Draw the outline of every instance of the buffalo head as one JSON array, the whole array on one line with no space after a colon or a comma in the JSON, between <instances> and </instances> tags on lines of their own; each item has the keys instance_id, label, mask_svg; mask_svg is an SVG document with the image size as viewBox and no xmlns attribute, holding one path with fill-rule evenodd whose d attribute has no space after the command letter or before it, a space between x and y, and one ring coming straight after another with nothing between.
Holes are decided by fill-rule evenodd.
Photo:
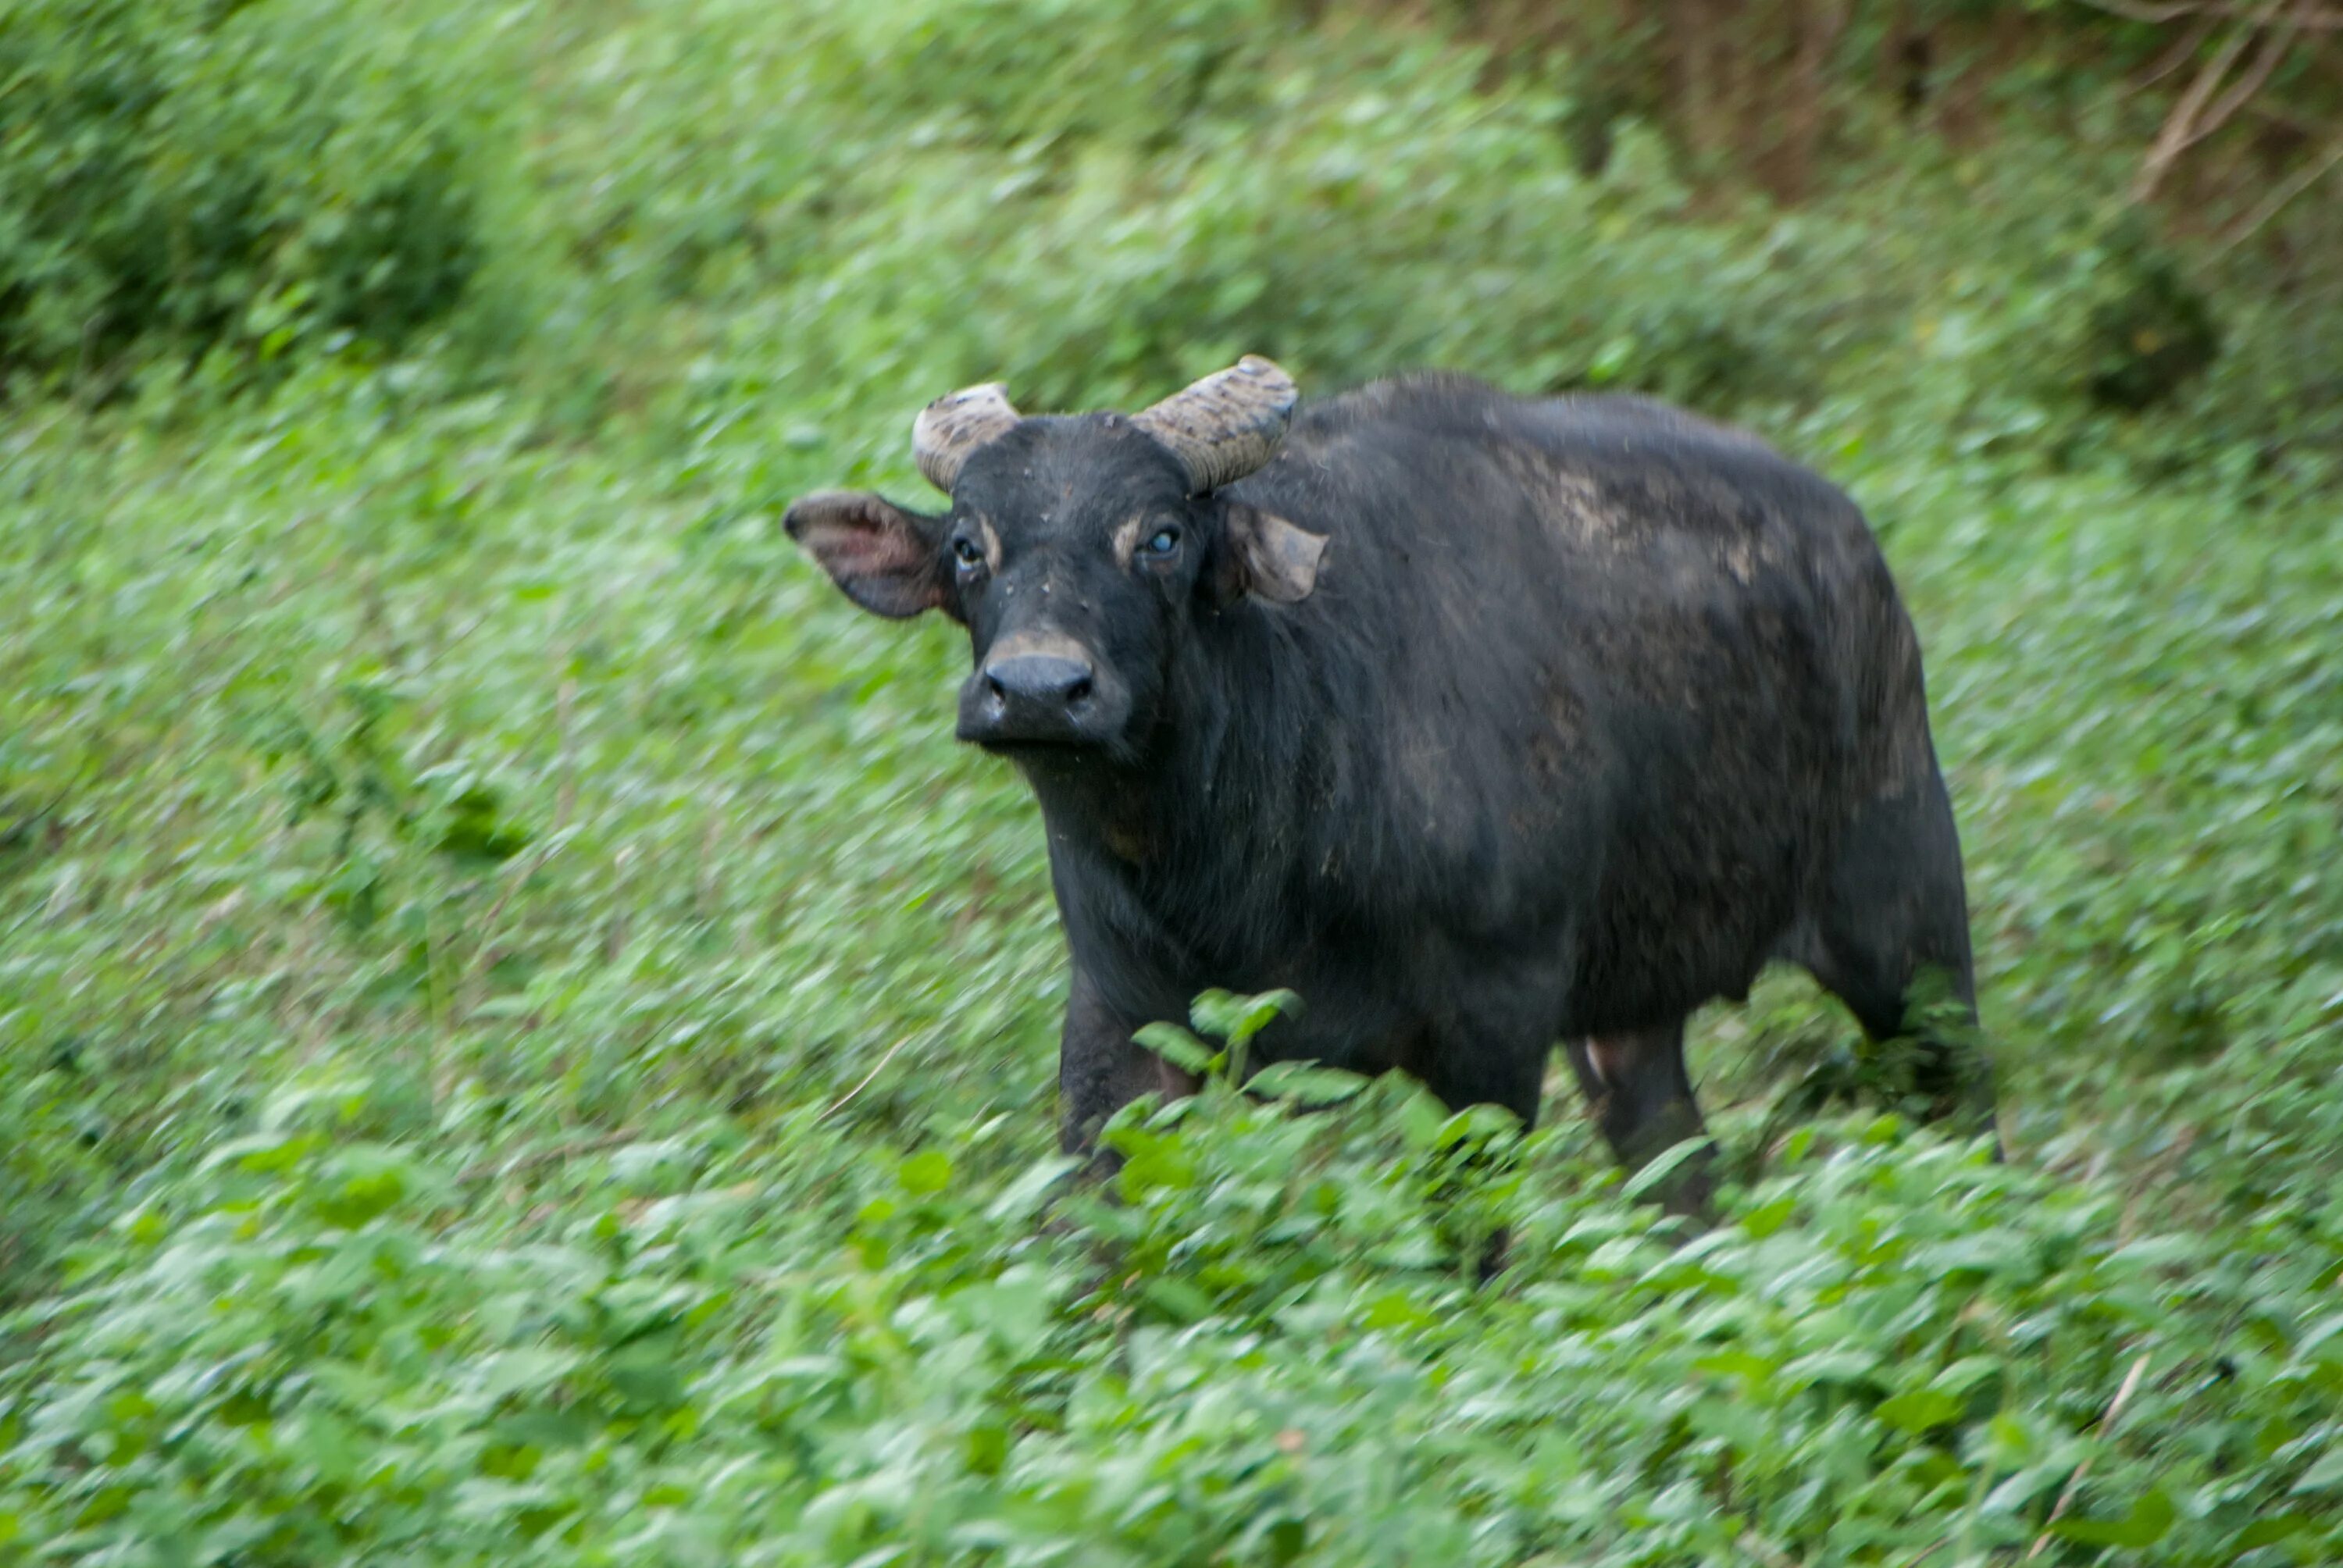
<instances>
[{"instance_id":1,"label":"buffalo head","mask_svg":"<svg viewBox=\"0 0 2343 1568\"><path fill-rule=\"evenodd\" d=\"M792 504L784 526L859 606L891 618L940 608L970 629L975 667L960 697L958 735L996 751L1137 758L1162 717L1172 671L1198 620L1247 601L1292 604L1312 592L1325 540L1224 491L1275 456L1297 397L1292 380L1270 360L1250 357L1134 416L1021 417L996 384L968 388L931 403L914 422L914 454L922 475L951 498L942 514L914 513L871 493L820 492Z\"/></svg>"}]
</instances>

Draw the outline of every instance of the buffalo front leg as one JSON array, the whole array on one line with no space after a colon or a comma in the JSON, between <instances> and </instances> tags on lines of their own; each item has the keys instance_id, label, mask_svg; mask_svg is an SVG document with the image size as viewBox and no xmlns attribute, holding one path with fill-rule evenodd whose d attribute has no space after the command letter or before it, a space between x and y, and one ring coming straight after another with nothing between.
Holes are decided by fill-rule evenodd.
<instances>
[{"instance_id":1,"label":"buffalo front leg","mask_svg":"<svg viewBox=\"0 0 2343 1568\"><path fill-rule=\"evenodd\" d=\"M1433 1051L1422 1074L1427 1088L1454 1112L1480 1103L1497 1106L1513 1112L1525 1132L1537 1125L1544 1067L1550 1059L1550 1042L1517 1018L1477 1019L1469 1031L1460 1030ZM1484 1285L1504 1269L1510 1250L1510 1228L1498 1224L1478 1236L1453 1232L1450 1239L1473 1249L1476 1275ZM1451 1221L1464 1221L1468 1229L1476 1218L1455 1205L1466 1188L1461 1181L1453 1186L1444 1181L1433 1194L1435 1207L1448 1211L1440 1227L1447 1231ZM1483 1145L1466 1150L1464 1161L1485 1171L1491 1168L1491 1151Z\"/></svg>"},{"instance_id":2,"label":"buffalo front leg","mask_svg":"<svg viewBox=\"0 0 2343 1568\"><path fill-rule=\"evenodd\" d=\"M1112 1169L1120 1162L1096 1147L1101 1128L1122 1107L1145 1093L1159 1092L1169 1098L1193 1092L1195 1080L1135 1042L1133 1023L1111 1011L1078 967L1074 972L1061 1040L1061 1148L1068 1154L1090 1157L1094 1168Z\"/></svg>"},{"instance_id":3,"label":"buffalo front leg","mask_svg":"<svg viewBox=\"0 0 2343 1568\"><path fill-rule=\"evenodd\" d=\"M1594 1121L1622 1163L1633 1172L1684 1140L1707 1137L1683 1056L1684 1021L1680 1019L1667 1025L1639 1030L1574 1039L1566 1043L1567 1054ZM1666 1176L1660 1193L1669 1213L1704 1217L1715 1191L1715 1145L1705 1142Z\"/></svg>"}]
</instances>

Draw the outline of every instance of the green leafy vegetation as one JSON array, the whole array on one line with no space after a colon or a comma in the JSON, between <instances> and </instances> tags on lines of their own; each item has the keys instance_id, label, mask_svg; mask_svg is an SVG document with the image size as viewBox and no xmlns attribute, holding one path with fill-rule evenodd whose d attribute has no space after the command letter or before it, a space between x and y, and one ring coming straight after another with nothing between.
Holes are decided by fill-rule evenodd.
<instances>
[{"instance_id":1,"label":"green leafy vegetation","mask_svg":"<svg viewBox=\"0 0 2343 1568\"><path fill-rule=\"evenodd\" d=\"M2323 1563L2343 1549L2343 206L2305 196L2251 232L2131 202L2169 100L2004 61L1994 123L1955 136L1875 100L1860 7L1794 206L1760 193L1646 80L1632 34L1552 57L1489 43L1484 21L1183 0L520 7L27 3L0 14L0 1563ZM1286 1068L1248 1099L1224 1081L1276 999L1206 998L1150 1039L1208 1078L1195 1100L1128 1112L1110 1190L1058 1187L1053 1049L1065 984L1037 821L1009 770L950 742L955 634L858 615L780 536L780 508L807 488L867 482L915 500L909 416L940 390L999 376L1029 407L1132 406L1250 350L1275 355L1312 392L1420 363L1471 369L1514 388L1656 391L1760 429L1864 503L1914 606L1962 830L2010 1163L1885 1113L1852 1022L1787 975L1700 1021L1695 1063L1734 1175L1718 1227L1688 1236L1611 1170L1557 1073L1539 1131L1443 1112L1408 1085ZM1503 1226L1512 1266L1481 1289L1473 1263Z\"/></svg>"},{"instance_id":2,"label":"green leafy vegetation","mask_svg":"<svg viewBox=\"0 0 2343 1568\"><path fill-rule=\"evenodd\" d=\"M0 24L0 366L87 384L136 348L198 358L216 348L265 360L281 356L299 335L396 349L456 306L480 266L477 176L465 169L489 131L447 49L450 28L365 23L334 4L223 5L213 0L24 0Z\"/></svg>"}]
</instances>

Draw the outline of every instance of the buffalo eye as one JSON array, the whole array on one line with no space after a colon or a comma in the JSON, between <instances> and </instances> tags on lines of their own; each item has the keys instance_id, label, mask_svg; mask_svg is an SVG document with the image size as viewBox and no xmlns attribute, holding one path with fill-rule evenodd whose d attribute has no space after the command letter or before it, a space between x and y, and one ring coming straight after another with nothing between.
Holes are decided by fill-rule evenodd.
<instances>
[{"instance_id":1,"label":"buffalo eye","mask_svg":"<svg viewBox=\"0 0 2343 1568\"><path fill-rule=\"evenodd\" d=\"M1166 526L1156 530L1142 542L1140 554L1149 560L1160 563L1170 560L1178 551L1181 536L1177 528Z\"/></svg>"},{"instance_id":2,"label":"buffalo eye","mask_svg":"<svg viewBox=\"0 0 2343 1568\"><path fill-rule=\"evenodd\" d=\"M959 567L963 572L972 572L984 564L984 555L982 549L972 538L963 536L953 539L952 551Z\"/></svg>"}]
</instances>

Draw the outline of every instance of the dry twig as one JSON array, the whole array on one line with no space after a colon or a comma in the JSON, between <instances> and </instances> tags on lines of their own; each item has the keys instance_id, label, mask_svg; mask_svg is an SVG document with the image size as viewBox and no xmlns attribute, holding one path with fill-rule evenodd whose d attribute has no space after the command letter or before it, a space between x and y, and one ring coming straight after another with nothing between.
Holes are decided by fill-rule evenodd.
<instances>
[{"instance_id":1,"label":"dry twig","mask_svg":"<svg viewBox=\"0 0 2343 1568\"><path fill-rule=\"evenodd\" d=\"M2174 105L2150 148L2135 180L2132 195L2135 203L2150 198L2173 163L2187 146L2198 118L2237 60L2253 40L2259 27L2275 13L2281 0L2272 0L2259 17L2237 26Z\"/></svg>"},{"instance_id":2,"label":"dry twig","mask_svg":"<svg viewBox=\"0 0 2343 1568\"><path fill-rule=\"evenodd\" d=\"M824 1109L815 1119L817 1124L830 1118L859 1096L902 1048L910 1042L911 1037L907 1034L887 1050L866 1076L843 1096Z\"/></svg>"},{"instance_id":3,"label":"dry twig","mask_svg":"<svg viewBox=\"0 0 2343 1568\"><path fill-rule=\"evenodd\" d=\"M2173 106L2143 163L2132 190L2135 203L2149 199L2182 153L2217 133L2258 94L2291 54L2303 33L2343 23L2343 18L2316 8L2310 0L2302 0L2288 15L2279 15L2286 0L2273 0L2240 22ZM2250 47L2253 51L2233 80L2229 75ZM2150 79L2172 68L2160 65Z\"/></svg>"},{"instance_id":4,"label":"dry twig","mask_svg":"<svg viewBox=\"0 0 2343 1568\"><path fill-rule=\"evenodd\" d=\"M2192 26L2187 29L2176 42L2154 60L2143 74L2127 84L2130 92L2142 92L2172 75L2195 57L2205 42L2219 25L2221 18L2206 14L2199 16Z\"/></svg>"},{"instance_id":5,"label":"dry twig","mask_svg":"<svg viewBox=\"0 0 2343 1568\"><path fill-rule=\"evenodd\" d=\"M2267 82L2293 46L2298 28L2292 19L2287 20L2264 37L2260 53L2231 88L2207 110L2199 125L2193 129L2183 147L2199 143L2225 125Z\"/></svg>"},{"instance_id":6,"label":"dry twig","mask_svg":"<svg viewBox=\"0 0 2343 1568\"><path fill-rule=\"evenodd\" d=\"M2191 17L2227 20L2252 19L2262 14L2255 8L2231 4L2213 3L2137 4L2136 0L2079 0L2082 4L2113 15L2150 25L2159 25ZM2301 29L2313 32L2343 31L2343 11L2321 11L2306 8L2297 23Z\"/></svg>"},{"instance_id":7,"label":"dry twig","mask_svg":"<svg viewBox=\"0 0 2343 1568\"><path fill-rule=\"evenodd\" d=\"M518 1175L584 1154L592 1153L639 1141L643 1135L639 1131L625 1130L560 1144L507 1161L485 1160L464 1168L458 1175L458 1181L470 1182L495 1177Z\"/></svg>"},{"instance_id":8,"label":"dry twig","mask_svg":"<svg viewBox=\"0 0 2343 1568\"><path fill-rule=\"evenodd\" d=\"M2025 1561L2030 1562L2046 1549L2051 1539L2053 1527L2068 1511L2091 1467L2090 1460L2087 1457L2070 1476L2046 1521L2044 1528L2026 1553ZM2117 1422L2149 1363L2150 1355L2145 1352L2137 1358L2110 1403L2097 1428L2102 1440L2111 1437Z\"/></svg>"},{"instance_id":9,"label":"dry twig","mask_svg":"<svg viewBox=\"0 0 2343 1568\"><path fill-rule=\"evenodd\" d=\"M2219 244L2213 253L2214 259L2225 255L2268 224L2277 214L2343 161L2343 137L2338 137L2325 156L2290 178Z\"/></svg>"}]
</instances>

